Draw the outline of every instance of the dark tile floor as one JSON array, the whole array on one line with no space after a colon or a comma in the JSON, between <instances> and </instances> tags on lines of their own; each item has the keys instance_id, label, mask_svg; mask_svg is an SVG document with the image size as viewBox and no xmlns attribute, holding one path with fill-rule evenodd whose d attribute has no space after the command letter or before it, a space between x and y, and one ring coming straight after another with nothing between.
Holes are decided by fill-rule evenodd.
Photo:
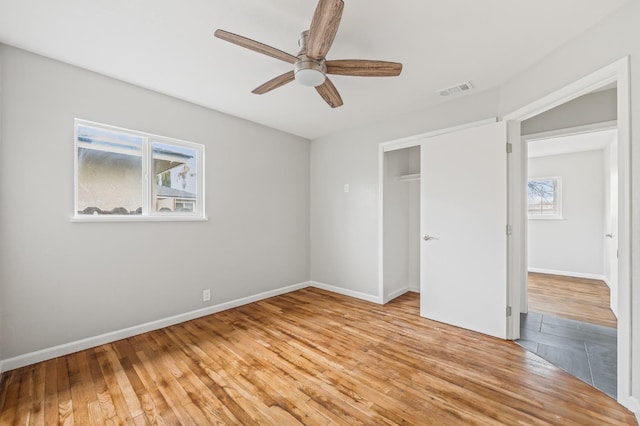
<instances>
[{"instance_id":1,"label":"dark tile floor","mask_svg":"<svg viewBox=\"0 0 640 426\"><path fill-rule=\"evenodd\" d=\"M593 386L612 397L616 399L617 387L617 329L533 312L527 314L521 314L521 338L516 343Z\"/></svg>"}]
</instances>

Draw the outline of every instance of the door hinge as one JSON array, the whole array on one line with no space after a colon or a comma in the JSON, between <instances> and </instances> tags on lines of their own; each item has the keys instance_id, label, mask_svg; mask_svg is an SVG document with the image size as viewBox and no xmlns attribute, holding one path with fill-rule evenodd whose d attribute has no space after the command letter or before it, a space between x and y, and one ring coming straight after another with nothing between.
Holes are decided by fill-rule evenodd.
<instances>
[{"instance_id":1,"label":"door hinge","mask_svg":"<svg viewBox=\"0 0 640 426\"><path fill-rule=\"evenodd\" d=\"M513 146L512 143L507 143L506 146L506 152L509 154L511 154L513 150Z\"/></svg>"},{"instance_id":2,"label":"door hinge","mask_svg":"<svg viewBox=\"0 0 640 426\"><path fill-rule=\"evenodd\" d=\"M511 225L506 225L506 235L511 235L512 233L512 229Z\"/></svg>"},{"instance_id":3,"label":"door hinge","mask_svg":"<svg viewBox=\"0 0 640 426\"><path fill-rule=\"evenodd\" d=\"M507 306L506 311L506 315L507 317L511 317L512 315L512 308L511 306Z\"/></svg>"}]
</instances>

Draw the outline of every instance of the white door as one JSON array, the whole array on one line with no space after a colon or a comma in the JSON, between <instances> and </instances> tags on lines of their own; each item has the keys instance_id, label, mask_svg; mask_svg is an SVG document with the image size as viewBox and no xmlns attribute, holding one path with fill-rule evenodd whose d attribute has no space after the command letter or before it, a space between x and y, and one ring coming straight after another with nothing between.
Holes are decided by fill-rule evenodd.
<instances>
[{"instance_id":1,"label":"white door","mask_svg":"<svg viewBox=\"0 0 640 426\"><path fill-rule=\"evenodd\" d=\"M617 152L618 146L616 133L616 138L607 148L608 170L608 198L606 201L605 218L606 222L605 227L604 249L605 255L605 275L609 279L610 297L610 307L614 314L618 317L618 308L617 304L618 298L618 189L618 161Z\"/></svg>"},{"instance_id":2,"label":"white door","mask_svg":"<svg viewBox=\"0 0 640 426\"><path fill-rule=\"evenodd\" d=\"M506 147L507 139L506 122L499 122L437 136L424 140L421 144L421 283L420 308L421 316L441 322L502 338L507 336L506 308L507 304L507 158Z\"/></svg>"}]
</instances>

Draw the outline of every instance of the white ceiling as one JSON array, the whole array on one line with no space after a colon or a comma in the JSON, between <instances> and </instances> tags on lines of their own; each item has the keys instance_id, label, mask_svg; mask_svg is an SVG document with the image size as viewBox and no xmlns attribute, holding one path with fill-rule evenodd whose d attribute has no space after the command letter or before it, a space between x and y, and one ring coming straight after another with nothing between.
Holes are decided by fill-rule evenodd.
<instances>
[{"instance_id":1,"label":"white ceiling","mask_svg":"<svg viewBox=\"0 0 640 426\"><path fill-rule=\"evenodd\" d=\"M330 77L343 97L344 106L333 110L327 106L315 90L292 83L264 95L252 95L251 90L268 80L289 70L289 64L213 38L214 29L221 28L256 40L296 55L298 33L308 28L317 1L311 0L0 0L0 42L22 48L204 106L311 139L346 129L417 111L451 99L439 97L435 90L469 80L480 91L501 85L630 0L402 0L346 0L342 22L328 59L373 59L403 62L402 76L384 78Z\"/></svg>"},{"instance_id":2,"label":"white ceiling","mask_svg":"<svg viewBox=\"0 0 640 426\"><path fill-rule=\"evenodd\" d=\"M617 141L617 129L614 128L586 133L562 136L545 139L535 140L528 142L527 146L528 152L528 157L532 158L572 153L586 151L599 150L603 149L613 142Z\"/></svg>"}]
</instances>

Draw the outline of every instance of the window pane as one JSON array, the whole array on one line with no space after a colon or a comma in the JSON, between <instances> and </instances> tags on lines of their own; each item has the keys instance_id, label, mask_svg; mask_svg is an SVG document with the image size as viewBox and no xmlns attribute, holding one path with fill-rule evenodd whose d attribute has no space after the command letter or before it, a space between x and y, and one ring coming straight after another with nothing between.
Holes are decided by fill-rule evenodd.
<instances>
[{"instance_id":1,"label":"window pane","mask_svg":"<svg viewBox=\"0 0 640 426\"><path fill-rule=\"evenodd\" d=\"M533 179L528 181L528 212L532 215L557 215L557 179Z\"/></svg>"},{"instance_id":2,"label":"window pane","mask_svg":"<svg viewBox=\"0 0 640 426\"><path fill-rule=\"evenodd\" d=\"M154 173L153 198L152 211L159 212L192 213L196 211L197 185L197 151L186 147L153 142L152 147L153 169Z\"/></svg>"},{"instance_id":3,"label":"window pane","mask_svg":"<svg viewBox=\"0 0 640 426\"><path fill-rule=\"evenodd\" d=\"M141 214L142 208L142 145L143 141L141 137L104 129L94 128L89 126L79 125L77 129L78 161L78 171L77 206L78 214L90 214L94 215L113 214Z\"/></svg>"}]
</instances>

